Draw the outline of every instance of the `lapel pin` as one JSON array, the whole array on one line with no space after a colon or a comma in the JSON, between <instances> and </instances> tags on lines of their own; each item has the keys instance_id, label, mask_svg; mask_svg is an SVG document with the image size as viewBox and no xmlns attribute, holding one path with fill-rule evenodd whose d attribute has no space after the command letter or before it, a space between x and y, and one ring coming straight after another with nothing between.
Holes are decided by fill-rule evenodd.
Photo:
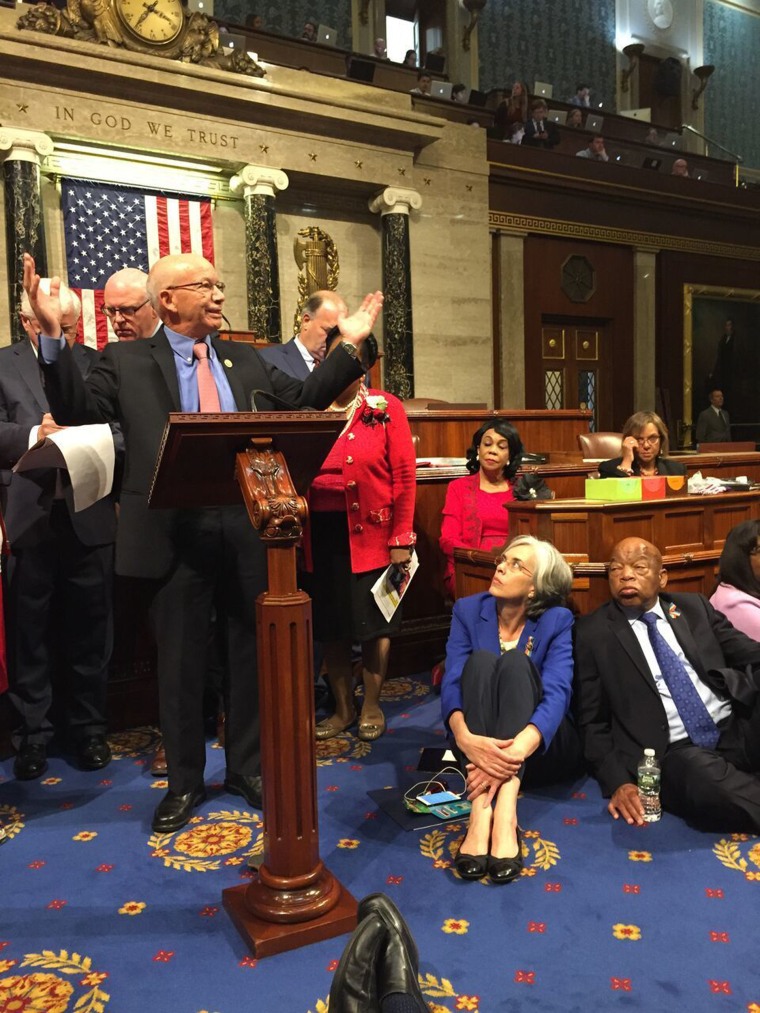
<instances>
[{"instance_id":1,"label":"lapel pin","mask_svg":"<svg viewBox=\"0 0 760 1013\"><path fill-rule=\"evenodd\" d=\"M525 646L525 650L524 652L526 656L530 657L533 651L534 645L534 636L529 636Z\"/></svg>"},{"instance_id":2,"label":"lapel pin","mask_svg":"<svg viewBox=\"0 0 760 1013\"><path fill-rule=\"evenodd\" d=\"M233 364L231 360L227 359L223 360L225 366L229 368L232 368Z\"/></svg>"},{"instance_id":3,"label":"lapel pin","mask_svg":"<svg viewBox=\"0 0 760 1013\"><path fill-rule=\"evenodd\" d=\"M677 608L676 603L672 603L669 607L668 613L671 619L675 619L679 618L681 614Z\"/></svg>"}]
</instances>

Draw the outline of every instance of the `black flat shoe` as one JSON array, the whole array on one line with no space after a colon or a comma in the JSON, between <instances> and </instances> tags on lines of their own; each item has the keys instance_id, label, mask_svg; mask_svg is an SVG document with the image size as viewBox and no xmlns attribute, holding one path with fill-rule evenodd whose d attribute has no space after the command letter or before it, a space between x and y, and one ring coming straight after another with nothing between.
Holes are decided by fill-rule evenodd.
<instances>
[{"instance_id":1,"label":"black flat shoe","mask_svg":"<svg viewBox=\"0 0 760 1013\"><path fill-rule=\"evenodd\" d=\"M112 754L105 735L100 734L88 737L79 744L77 751L78 762L81 769L92 771L104 768L111 762Z\"/></svg>"},{"instance_id":2,"label":"black flat shoe","mask_svg":"<svg viewBox=\"0 0 760 1013\"><path fill-rule=\"evenodd\" d=\"M260 776L247 775L228 773L224 782L225 790L232 794L242 796L251 807L257 809L262 810L262 781Z\"/></svg>"},{"instance_id":3,"label":"black flat shoe","mask_svg":"<svg viewBox=\"0 0 760 1013\"><path fill-rule=\"evenodd\" d=\"M45 745L40 743L24 743L20 748L14 762L14 776L19 780L30 780L38 778L48 770Z\"/></svg>"},{"instance_id":4,"label":"black flat shoe","mask_svg":"<svg viewBox=\"0 0 760 1013\"><path fill-rule=\"evenodd\" d=\"M157 833L169 833L180 829L188 823L192 815L193 809L206 798L205 786L201 786L187 793L179 795L169 790L155 810L152 823L152 830Z\"/></svg>"},{"instance_id":5,"label":"black flat shoe","mask_svg":"<svg viewBox=\"0 0 760 1013\"><path fill-rule=\"evenodd\" d=\"M517 854L510 858L495 858L488 855L488 872L491 882L495 884L505 884L511 882L520 877L523 867L522 843L520 830L518 826L517 833Z\"/></svg>"},{"instance_id":6,"label":"black flat shoe","mask_svg":"<svg viewBox=\"0 0 760 1013\"><path fill-rule=\"evenodd\" d=\"M486 876L488 869L488 865L489 855L481 855L477 856L461 853L461 845L454 858L454 864L456 871L460 877L465 880L479 880Z\"/></svg>"}]
</instances>

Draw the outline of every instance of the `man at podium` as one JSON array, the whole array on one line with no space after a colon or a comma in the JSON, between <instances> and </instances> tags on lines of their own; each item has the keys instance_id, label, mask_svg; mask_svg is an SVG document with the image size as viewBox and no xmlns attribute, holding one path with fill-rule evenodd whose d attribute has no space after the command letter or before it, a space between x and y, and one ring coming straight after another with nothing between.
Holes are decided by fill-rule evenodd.
<instances>
[{"instance_id":1,"label":"man at podium","mask_svg":"<svg viewBox=\"0 0 760 1013\"><path fill-rule=\"evenodd\" d=\"M254 610L255 597L266 588L265 552L242 506L150 510L147 497L162 436L169 412L250 412L253 392L268 392L296 406L324 408L363 371L355 352L372 329L383 303L380 291L367 296L355 314L341 316L342 347L302 382L265 363L252 347L218 339L225 289L212 264L196 254L181 254L161 258L150 271L147 293L163 325L153 337L137 342L109 344L87 381L83 382L60 335L60 305L54 278L49 296L41 292L32 256L24 255L24 285L42 330L40 362L53 417L59 424L70 425L119 420L125 437L126 453L116 550L116 573L145 580L157 646L160 719L167 759L169 790L156 809L152 825L155 832L173 832L188 823L194 807L204 799L205 742L202 701L210 617L215 610L224 648L227 684L224 688L226 723L226 789L258 809L261 805L260 750Z\"/></svg>"}]
</instances>

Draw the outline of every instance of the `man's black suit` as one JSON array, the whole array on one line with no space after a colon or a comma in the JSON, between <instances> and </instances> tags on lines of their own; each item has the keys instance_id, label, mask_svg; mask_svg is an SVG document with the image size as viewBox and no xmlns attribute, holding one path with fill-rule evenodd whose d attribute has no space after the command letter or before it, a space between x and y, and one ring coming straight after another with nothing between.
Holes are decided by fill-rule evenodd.
<instances>
[{"instance_id":1,"label":"man's black suit","mask_svg":"<svg viewBox=\"0 0 760 1013\"><path fill-rule=\"evenodd\" d=\"M724 409L720 409L720 415L712 407L708 407L699 414L696 426L695 438L697 443L728 442L732 440L731 434L730 421L728 414Z\"/></svg>"},{"instance_id":2,"label":"man's black suit","mask_svg":"<svg viewBox=\"0 0 760 1013\"><path fill-rule=\"evenodd\" d=\"M64 347L56 364L43 364L46 387L56 420L63 424L111 420L120 421L127 449L120 501L120 517L116 551L116 573L150 580L151 612L157 640L161 727L167 754L170 790L180 796L202 785L205 753L202 705L210 616L215 609L218 631L226 648L221 661L229 675L225 701L227 773L255 777L260 771L254 608L255 598L266 586L265 552L242 506L187 510L148 510L148 494L158 450L168 414L181 410L179 388L173 352L162 329L152 338L107 347L85 386ZM361 366L341 348L303 383L266 364L256 351L244 345L211 338L239 410L250 411L252 390L268 390L291 403L324 408L361 373Z\"/></svg>"},{"instance_id":3,"label":"man's black suit","mask_svg":"<svg viewBox=\"0 0 760 1013\"><path fill-rule=\"evenodd\" d=\"M6 527L12 552L8 568L8 655L10 675L10 697L22 721L13 742L47 743L53 733L49 713L52 697L52 681L58 658L64 661L67 684L67 730L76 741L104 733L107 672L112 643L113 544L117 527L113 502L109 497L78 513L74 512L72 490L65 476L61 475L64 499L56 499L56 469L14 474L9 470L28 448L30 432L50 409L42 384L36 355L28 339L0 350L0 471ZM99 360L97 351L75 344L70 356L78 375L86 377Z\"/></svg>"},{"instance_id":4,"label":"man's black suit","mask_svg":"<svg viewBox=\"0 0 760 1013\"><path fill-rule=\"evenodd\" d=\"M293 338L284 344L274 344L260 350L260 354L265 361L275 366L290 376L302 380L306 380L311 371Z\"/></svg>"},{"instance_id":5,"label":"man's black suit","mask_svg":"<svg viewBox=\"0 0 760 1013\"><path fill-rule=\"evenodd\" d=\"M575 705L586 759L605 796L609 797L623 784L636 782L636 770L644 748L652 747L662 760L662 802L667 809L685 817L721 821L730 829L760 828L760 695L757 682L760 663L760 644L734 628L701 594L660 594L660 602L677 639L698 676L720 696L731 698L732 715L721 729L721 736L715 752L702 749L688 742L669 744L668 723L662 700L627 615L613 600L576 622Z\"/></svg>"},{"instance_id":6,"label":"man's black suit","mask_svg":"<svg viewBox=\"0 0 760 1013\"><path fill-rule=\"evenodd\" d=\"M557 146L560 142L560 136L559 131L555 123L547 118L537 123L534 119L530 118L525 123L524 133L521 144L528 146L542 147L547 149L551 149ZM542 132L547 134L547 138L541 138L537 135ZM537 125L544 128L537 130Z\"/></svg>"}]
</instances>

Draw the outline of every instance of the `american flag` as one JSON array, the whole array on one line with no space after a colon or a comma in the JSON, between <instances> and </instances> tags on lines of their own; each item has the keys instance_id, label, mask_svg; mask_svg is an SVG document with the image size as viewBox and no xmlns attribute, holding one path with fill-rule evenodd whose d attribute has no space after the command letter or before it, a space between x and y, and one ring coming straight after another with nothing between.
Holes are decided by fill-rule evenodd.
<instances>
[{"instance_id":1,"label":"american flag","mask_svg":"<svg viewBox=\"0 0 760 1013\"><path fill-rule=\"evenodd\" d=\"M68 283L82 300L82 314L79 322L77 340L91 347L100 349L108 342L116 339L108 319L103 313L103 286L112 273L124 267L134 267L146 271L161 257L172 253L195 252L214 262L211 200L155 191L151 192L125 186L80 180L65 179L61 182Z\"/></svg>"}]
</instances>

